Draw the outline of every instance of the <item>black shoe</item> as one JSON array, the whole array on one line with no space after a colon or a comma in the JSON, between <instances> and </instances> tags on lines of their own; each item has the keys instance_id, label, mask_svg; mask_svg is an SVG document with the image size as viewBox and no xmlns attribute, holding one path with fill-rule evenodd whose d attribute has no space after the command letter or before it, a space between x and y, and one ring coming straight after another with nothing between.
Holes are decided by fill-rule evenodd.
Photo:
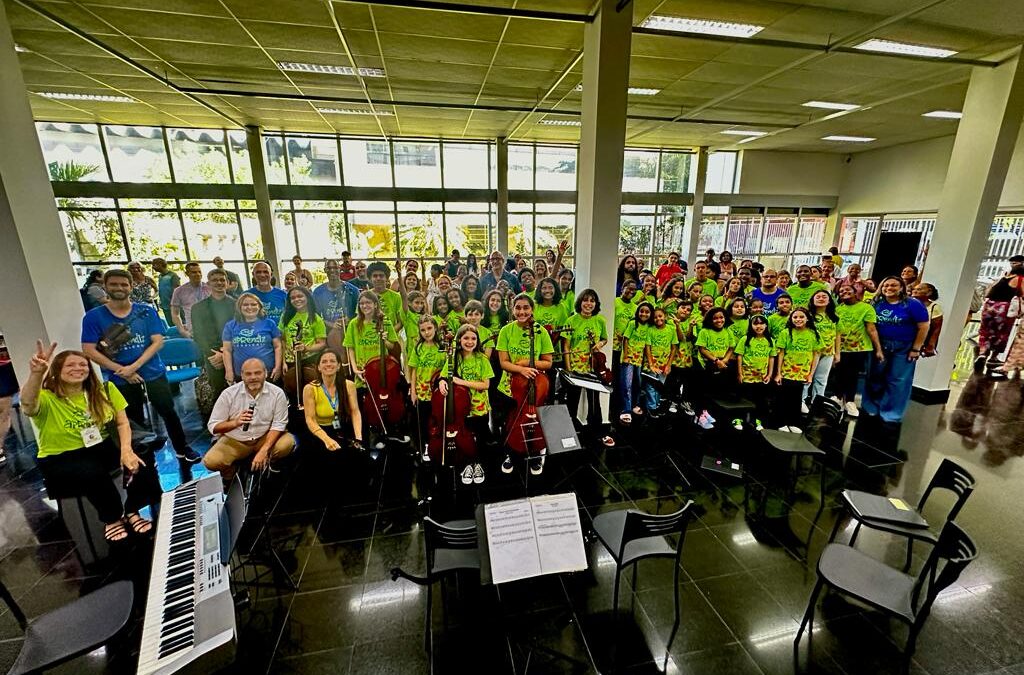
<instances>
[{"instance_id":1,"label":"black shoe","mask_svg":"<svg viewBox=\"0 0 1024 675\"><path fill-rule=\"evenodd\" d=\"M974 371L978 373L983 372L985 367L986 361L986 357L983 355L977 357L974 362Z\"/></svg>"},{"instance_id":2,"label":"black shoe","mask_svg":"<svg viewBox=\"0 0 1024 675\"><path fill-rule=\"evenodd\" d=\"M201 461L201 455L188 446L185 446L184 450L175 452L176 457L180 460L182 460L189 464L195 464Z\"/></svg>"}]
</instances>

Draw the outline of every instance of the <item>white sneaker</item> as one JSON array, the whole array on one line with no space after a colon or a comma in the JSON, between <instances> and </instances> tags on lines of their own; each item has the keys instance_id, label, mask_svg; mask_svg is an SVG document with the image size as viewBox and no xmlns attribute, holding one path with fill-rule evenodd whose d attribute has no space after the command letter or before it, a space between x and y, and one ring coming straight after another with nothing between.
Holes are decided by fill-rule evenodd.
<instances>
[{"instance_id":1,"label":"white sneaker","mask_svg":"<svg viewBox=\"0 0 1024 675\"><path fill-rule=\"evenodd\" d=\"M786 432L788 433L790 431L790 427L788 426L782 426L778 427L777 431Z\"/></svg>"},{"instance_id":2,"label":"white sneaker","mask_svg":"<svg viewBox=\"0 0 1024 675\"><path fill-rule=\"evenodd\" d=\"M704 410L702 414L702 417L706 417L706 419L711 423L713 424L718 421L711 415L709 411L705 410Z\"/></svg>"},{"instance_id":3,"label":"white sneaker","mask_svg":"<svg viewBox=\"0 0 1024 675\"><path fill-rule=\"evenodd\" d=\"M843 403L841 398L835 395L829 396L830 400L831 400L841 405Z\"/></svg>"},{"instance_id":4,"label":"white sneaker","mask_svg":"<svg viewBox=\"0 0 1024 675\"><path fill-rule=\"evenodd\" d=\"M474 477L474 470L472 465L467 465L461 473L461 481L464 485L468 485L472 484Z\"/></svg>"},{"instance_id":5,"label":"white sneaker","mask_svg":"<svg viewBox=\"0 0 1024 675\"><path fill-rule=\"evenodd\" d=\"M542 474L544 468L545 458L544 456L539 456L531 459L529 463L529 470L531 474L536 476Z\"/></svg>"},{"instance_id":6,"label":"white sneaker","mask_svg":"<svg viewBox=\"0 0 1024 675\"><path fill-rule=\"evenodd\" d=\"M510 474L513 472L514 468L512 460L510 456L507 454L501 466L501 471L505 474Z\"/></svg>"},{"instance_id":7,"label":"white sneaker","mask_svg":"<svg viewBox=\"0 0 1024 675\"><path fill-rule=\"evenodd\" d=\"M809 413L809 409L806 403L802 401L801 406L801 411L804 415Z\"/></svg>"},{"instance_id":8,"label":"white sneaker","mask_svg":"<svg viewBox=\"0 0 1024 675\"><path fill-rule=\"evenodd\" d=\"M742 431L744 427L743 426L743 421L740 419L733 419L732 424L733 428L739 431Z\"/></svg>"},{"instance_id":9,"label":"white sneaker","mask_svg":"<svg viewBox=\"0 0 1024 675\"><path fill-rule=\"evenodd\" d=\"M762 431L764 428L760 419L755 419L755 427L756 431Z\"/></svg>"},{"instance_id":10,"label":"white sneaker","mask_svg":"<svg viewBox=\"0 0 1024 675\"><path fill-rule=\"evenodd\" d=\"M852 418L856 418L859 417L859 409L855 403L851 401L845 404L845 411L848 416Z\"/></svg>"},{"instance_id":11,"label":"white sneaker","mask_svg":"<svg viewBox=\"0 0 1024 675\"><path fill-rule=\"evenodd\" d=\"M473 465L473 474L472 479L474 484L481 484L485 481L485 477L484 470L481 464L478 463Z\"/></svg>"},{"instance_id":12,"label":"white sneaker","mask_svg":"<svg viewBox=\"0 0 1024 675\"><path fill-rule=\"evenodd\" d=\"M705 413L700 416L701 417L695 419L695 423L703 429L707 430L714 428L714 422L712 422L709 416Z\"/></svg>"},{"instance_id":13,"label":"white sneaker","mask_svg":"<svg viewBox=\"0 0 1024 675\"><path fill-rule=\"evenodd\" d=\"M802 430L798 427L793 426L789 426L788 429L789 432L795 434L803 434Z\"/></svg>"}]
</instances>

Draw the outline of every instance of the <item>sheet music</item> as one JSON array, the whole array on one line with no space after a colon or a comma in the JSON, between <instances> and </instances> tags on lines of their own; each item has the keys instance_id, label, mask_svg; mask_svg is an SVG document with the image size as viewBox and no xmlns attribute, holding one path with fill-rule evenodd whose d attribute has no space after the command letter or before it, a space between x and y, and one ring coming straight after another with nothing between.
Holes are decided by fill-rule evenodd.
<instances>
[{"instance_id":1,"label":"sheet music","mask_svg":"<svg viewBox=\"0 0 1024 675\"><path fill-rule=\"evenodd\" d=\"M493 583L498 584L540 575L542 573L533 518L533 510L529 500L515 500L491 504L485 507L485 517Z\"/></svg>"},{"instance_id":2,"label":"sheet music","mask_svg":"<svg viewBox=\"0 0 1024 675\"><path fill-rule=\"evenodd\" d=\"M540 496L531 499L542 574L549 574L587 569L587 563L577 502L574 493Z\"/></svg>"},{"instance_id":3,"label":"sheet music","mask_svg":"<svg viewBox=\"0 0 1024 675\"><path fill-rule=\"evenodd\" d=\"M484 514L488 539L487 543L493 583L498 584L538 576L586 569L587 563L576 497L572 492L496 503L485 506Z\"/></svg>"}]
</instances>

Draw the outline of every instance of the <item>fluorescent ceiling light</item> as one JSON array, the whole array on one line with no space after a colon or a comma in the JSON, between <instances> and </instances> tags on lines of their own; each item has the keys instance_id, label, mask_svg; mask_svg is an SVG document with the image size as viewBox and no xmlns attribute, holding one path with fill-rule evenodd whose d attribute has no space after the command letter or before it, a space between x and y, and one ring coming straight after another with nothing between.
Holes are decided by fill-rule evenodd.
<instances>
[{"instance_id":1,"label":"fluorescent ceiling light","mask_svg":"<svg viewBox=\"0 0 1024 675\"><path fill-rule=\"evenodd\" d=\"M25 53L30 51L26 48L18 44L15 44L14 47L15 51L21 53Z\"/></svg>"},{"instance_id":2,"label":"fluorescent ceiling light","mask_svg":"<svg viewBox=\"0 0 1024 675\"><path fill-rule=\"evenodd\" d=\"M763 30L764 26L689 18L653 15L645 20L641 25L642 27L675 32L692 33L748 38Z\"/></svg>"},{"instance_id":3,"label":"fluorescent ceiling light","mask_svg":"<svg viewBox=\"0 0 1024 675\"><path fill-rule=\"evenodd\" d=\"M103 102L119 102L134 103L136 100L130 97L114 95L86 94L59 92L37 92L38 95L51 99L60 100L94 101Z\"/></svg>"},{"instance_id":4,"label":"fluorescent ceiling light","mask_svg":"<svg viewBox=\"0 0 1024 675\"><path fill-rule=\"evenodd\" d=\"M662 90L654 88L634 87L630 87L626 90L629 95L647 96L653 96L658 94ZM578 92L583 92L583 86L581 82L575 86L573 91Z\"/></svg>"},{"instance_id":5,"label":"fluorescent ceiling light","mask_svg":"<svg viewBox=\"0 0 1024 675\"><path fill-rule=\"evenodd\" d=\"M805 107L847 111L859 108L860 106L856 104L812 100L801 104Z\"/></svg>"},{"instance_id":6,"label":"fluorescent ceiling light","mask_svg":"<svg viewBox=\"0 0 1024 675\"><path fill-rule=\"evenodd\" d=\"M765 136L767 132L751 130L731 129L720 132L721 133L727 135L751 137L758 137Z\"/></svg>"},{"instance_id":7,"label":"fluorescent ceiling light","mask_svg":"<svg viewBox=\"0 0 1024 675\"><path fill-rule=\"evenodd\" d=\"M878 139L871 137L852 136L846 135L830 135L821 138L821 140L829 141L842 142L867 143Z\"/></svg>"},{"instance_id":8,"label":"fluorescent ceiling light","mask_svg":"<svg viewBox=\"0 0 1024 675\"><path fill-rule=\"evenodd\" d=\"M279 62L278 65L282 70L289 71L354 76L357 71L349 66L345 66L292 62ZM358 68L358 75L365 77L385 77L385 70L377 68Z\"/></svg>"},{"instance_id":9,"label":"fluorescent ceiling light","mask_svg":"<svg viewBox=\"0 0 1024 675\"><path fill-rule=\"evenodd\" d=\"M761 137L762 136L754 136L750 137L744 138L736 142L739 144L747 143L757 139Z\"/></svg>"},{"instance_id":10,"label":"fluorescent ceiling light","mask_svg":"<svg viewBox=\"0 0 1024 675\"><path fill-rule=\"evenodd\" d=\"M543 125L554 126L581 126L581 121L572 119L558 119L544 118L546 119L541 119L539 123Z\"/></svg>"},{"instance_id":11,"label":"fluorescent ceiling light","mask_svg":"<svg viewBox=\"0 0 1024 675\"><path fill-rule=\"evenodd\" d=\"M944 119L962 119L962 112L946 110L934 110L921 115L925 117Z\"/></svg>"},{"instance_id":12,"label":"fluorescent ceiling light","mask_svg":"<svg viewBox=\"0 0 1024 675\"><path fill-rule=\"evenodd\" d=\"M393 116L393 112L386 110L380 110L374 111L367 109L363 109L347 108L343 109L335 108L316 108L319 112L327 114L356 115L379 116Z\"/></svg>"},{"instance_id":13,"label":"fluorescent ceiling light","mask_svg":"<svg viewBox=\"0 0 1024 675\"><path fill-rule=\"evenodd\" d=\"M945 58L958 53L954 50L879 39L870 39L854 47L856 49L867 51L937 58Z\"/></svg>"}]
</instances>

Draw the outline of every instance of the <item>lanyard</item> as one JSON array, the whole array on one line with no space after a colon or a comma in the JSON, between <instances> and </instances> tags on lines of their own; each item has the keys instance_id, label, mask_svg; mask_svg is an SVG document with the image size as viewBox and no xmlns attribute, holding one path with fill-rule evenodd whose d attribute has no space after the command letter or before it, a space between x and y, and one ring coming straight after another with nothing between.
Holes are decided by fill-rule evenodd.
<instances>
[{"instance_id":1,"label":"lanyard","mask_svg":"<svg viewBox=\"0 0 1024 675\"><path fill-rule=\"evenodd\" d=\"M325 397L336 414L340 403L340 388L337 388L335 396L333 400L329 394L325 386L321 382L321 388L325 396Z\"/></svg>"}]
</instances>

